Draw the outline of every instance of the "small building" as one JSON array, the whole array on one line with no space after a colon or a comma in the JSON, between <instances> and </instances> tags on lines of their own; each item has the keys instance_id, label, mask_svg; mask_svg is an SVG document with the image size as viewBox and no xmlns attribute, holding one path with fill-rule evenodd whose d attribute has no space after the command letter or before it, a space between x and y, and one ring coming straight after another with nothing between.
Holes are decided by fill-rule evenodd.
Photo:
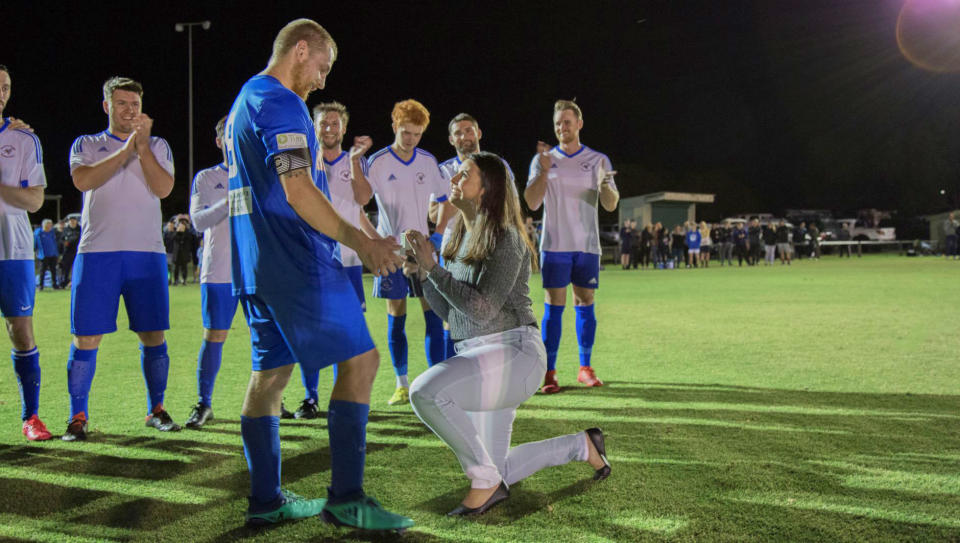
<instances>
[{"instance_id":1,"label":"small building","mask_svg":"<svg viewBox=\"0 0 960 543\"><path fill-rule=\"evenodd\" d=\"M945 241L944 222L948 217L950 212L944 212L942 213L927 215L925 217L929 222L929 237L932 247L938 251L944 250L945 246ZM954 220L960 220L960 210L954 210Z\"/></svg>"},{"instance_id":2,"label":"small building","mask_svg":"<svg viewBox=\"0 0 960 543\"><path fill-rule=\"evenodd\" d=\"M620 225L627 219L635 219L640 229L646 224L662 223L665 228L672 229L675 225L684 223L688 221L696 221L696 204L714 204L715 194L664 191L640 196L621 199L619 205Z\"/></svg>"}]
</instances>

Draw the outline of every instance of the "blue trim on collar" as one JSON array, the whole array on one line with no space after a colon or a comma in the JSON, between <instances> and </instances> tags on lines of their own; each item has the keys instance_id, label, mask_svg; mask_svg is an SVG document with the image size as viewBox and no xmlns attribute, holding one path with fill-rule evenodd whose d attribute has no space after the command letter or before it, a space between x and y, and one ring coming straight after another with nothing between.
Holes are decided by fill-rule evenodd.
<instances>
[{"instance_id":1,"label":"blue trim on collar","mask_svg":"<svg viewBox=\"0 0 960 543\"><path fill-rule=\"evenodd\" d=\"M409 161L404 161L392 150L392 146L389 146L387 149L393 157L404 165L409 166L416 159L417 153L419 149L415 147L415 148Z\"/></svg>"},{"instance_id":2,"label":"blue trim on collar","mask_svg":"<svg viewBox=\"0 0 960 543\"><path fill-rule=\"evenodd\" d=\"M126 143L126 140L118 137L109 132L109 129L103 131L103 135L104 134L111 138L121 142Z\"/></svg>"},{"instance_id":3,"label":"blue trim on collar","mask_svg":"<svg viewBox=\"0 0 960 543\"><path fill-rule=\"evenodd\" d=\"M586 146L582 144L579 150L572 154L569 154L565 153L559 145L555 146L554 149L558 151L566 157L571 158L579 154L585 150Z\"/></svg>"},{"instance_id":4,"label":"blue trim on collar","mask_svg":"<svg viewBox=\"0 0 960 543\"><path fill-rule=\"evenodd\" d=\"M218 168L224 171L226 171L228 170L226 165L223 163L221 163L214 167L217 168Z\"/></svg>"},{"instance_id":5,"label":"blue trim on collar","mask_svg":"<svg viewBox=\"0 0 960 543\"><path fill-rule=\"evenodd\" d=\"M328 166L332 166L339 162L340 160L344 158L344 156L348 154L346 151L342 151L340 155L333 161L331 162L327 161L325 157L323 158L323 162Z\"/></svg>"},{"instance_id":6,"label":"blue trim on collar","mask_svg":"<svg viewBox=\"0 0 960 543\"><path fill-rule=\"evenodd\" d=\"M9 118L4 118L2 127L0 127L0 133L1 133L9 126L10 122Z\"/></svg>"}]
</instances>

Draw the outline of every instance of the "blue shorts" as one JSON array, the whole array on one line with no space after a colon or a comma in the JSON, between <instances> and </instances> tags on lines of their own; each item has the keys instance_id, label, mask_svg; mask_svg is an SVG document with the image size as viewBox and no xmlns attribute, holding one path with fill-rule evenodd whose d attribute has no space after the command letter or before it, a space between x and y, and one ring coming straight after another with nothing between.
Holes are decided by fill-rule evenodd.
<instances>
[{"instance_id":1,"label":"blue shorts","mask_svg":"<svg viewBox=\"0 0 960 543\"><path fill-rule=\"evenodd\" d=\"M600 259L600 254L580 252L545 252L541 253L541 272L543 288L564 288L572 282L577 287L594 289L598 288Z\"/></svg>"},{"instance_id":2,"label":"blue shorts","mask_svg":"<svg viewBox=\"0 0 960 543\"><path fill-rule=\"evenodd\" d=\"M366 309L365 300L365 295L363 290L362 265L358 265L343 268L355 291L364 313Z\"/></svg>"},{"instance_id":3,"label":"blue shorts","mask_svg":"<svg viewBox=\"0 0 960 543\"><path fill-rule=\"evenodd\" d=\"M36 282L34 260L0 260L0 314L4 317L15 317L32 316L35 299Z\"/></svg>"},{"instance_id":4,"label":"blue shorts","mask_svg":"<svg viewBox=\"0 0 960 543\"><path fill-rule=\"evenodd\" d=\"M164 253L126 251L79 253L73 264L71 298L71 333L82 336L106 334L116 331L120 297L122 296L128 317L130 331L139 332L169 330L169 305L166 258Z\"/></svg>"},{"instance_id":5,"label":"blue shorts","mask_svg":"<svg viewBox=\"0 0 960 543\"><path fill-rule=\"evenodd\" d=\"M412 297L416 297L411 291L408 284L408 278L401 272L403 271L399 269L395 272L383 277L379 276L374 276L373 291L373 296L378 298L395 299L404 299L409 295Z\"/></svg>"},{"instance_id":6,"label":"blue shorts","mask_svg":"<svg viewBox=\"0 0 960 543\"><path fill-rule=\"evenodd\" d=\"M231 283L201 283L201 307L203 328L210 330L230 330L238 305L238 297L234 295Z\"/></svg>"},{"instance_id":7,"label":"blue shorts","mask_svg":"<svg viewBox=\"0 0 960 543\"><path fill-rule=\"evenodd\" d=\"M322 288L304 288L276 300L267 300L259 294L239 296L250 330L252 367L253 371L264 371L299 362L304 368L315 371L364 353L375 347L352 285L345 274L338 272L323 284Z\"/></svg>"}]
</instances>

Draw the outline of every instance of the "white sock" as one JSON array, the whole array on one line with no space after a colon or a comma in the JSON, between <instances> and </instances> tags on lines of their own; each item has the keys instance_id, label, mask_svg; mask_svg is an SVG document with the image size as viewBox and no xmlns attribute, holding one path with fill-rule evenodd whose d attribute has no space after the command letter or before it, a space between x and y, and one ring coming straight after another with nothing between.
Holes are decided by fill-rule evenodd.
<instances>
[{"instance_id":1,"label":"white sock","mask_svg":"<svg viewBox=\"0 0 960 543\"><path fill-rule=\"evenodd\" d=\"M408 375L404 375L400 376L397 376L396 381L397 379L397 388L403 387L408 388L409 388L409 384Z\"/></svg>"}]
</instances>

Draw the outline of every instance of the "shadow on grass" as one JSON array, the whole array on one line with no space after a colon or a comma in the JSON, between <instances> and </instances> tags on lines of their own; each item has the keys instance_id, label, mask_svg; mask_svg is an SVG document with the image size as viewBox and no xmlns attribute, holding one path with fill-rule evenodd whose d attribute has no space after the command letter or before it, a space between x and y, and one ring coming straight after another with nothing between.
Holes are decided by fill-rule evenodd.
<instances>
[{"instance_id":1,"label":"shadow on grass","mask_svg":"<svg viewBox=\"0 0 960 543\"><path fill-rule=\"evenodd\" d=\"M612 382L600 389L569 388L562 395L577 399L565 406L555 397L535 397L519 409L514 439L522 443L582 429L597 421L608 435L607 451L614 465L614 476L600 484L584 476L546 492L533 489L550 486L551 469L536 475L537 485L514 484L511 498L485 516L470 521L485 525L516 525L525 529L545 521L531 518L557 507L578 508L583 503L597 503L588 522L591 532L610 541L636 541L684 533L685 526L697 526L692 538L706 540L740 535L750 539L809 539L823 534L825 540L844 539L853 525L883 539L960 539L960 528L919 522L911 511L931 510L937 516L960 510L960 499L954 491L944 492L944 485L960 489L960 434L956 431L960 396L925 396L812 392L712 385ZM64 511L83 508L83 525L143 530L142 538L165 535L164 528L193 514L210 513L226 501L241 502L248 492L249 478L243 462L237 421L224 421L201 431L151 437L96 434L90 442L74 448L59 444L0 445L0 514L51 521L62 520ZM429 467L434 460L456 465L445 448L410 450L404 438L425 439L430 433L411 412L372 412L367 453L368 465L402 470L391 462L405 457ZM285 433L281 424L282 440L299 445L285 455L282 471L285 486L310 477L328 478L330 454L323 429L308 436ZM463 484L444 490L424 479L413 486L423 500L413 507L439 517L457 505L467 489ZM129 480L139 489L140 484L198 494L198 501L166 499L158 492L117 492L96 477ZM804 509L788 505L788 498L766 498L771 488L787 495L838 496L844 500L820 508L812 498ZM228 541L264 535L264 531L239 527L196 535L203 540ZM393 537L319 527L318 540L348 538L375 542ZM455 541L414 530L404 536L407 541ZM203 433L236 436L236 446L204 441ZM162 459L139 458L118 448L131 448ZM870 507L885 513L882 519L862 515ZM76 481L62 482L53 475L80 475ZM297 422L290 427L311 428L316 421ZM441 532L459 533L457 528L442 524ZM405 492L407 486L393 486L385 492ZM656 529L656 519L665 519L666 528ZM739 501L724 498L732 493L745 498ZM376 436L399 443L377 443ZM42 480L31 480L30 474L43 474ZM652 516L643 516L648 503Z\"/></svg>"}]
</instances>

